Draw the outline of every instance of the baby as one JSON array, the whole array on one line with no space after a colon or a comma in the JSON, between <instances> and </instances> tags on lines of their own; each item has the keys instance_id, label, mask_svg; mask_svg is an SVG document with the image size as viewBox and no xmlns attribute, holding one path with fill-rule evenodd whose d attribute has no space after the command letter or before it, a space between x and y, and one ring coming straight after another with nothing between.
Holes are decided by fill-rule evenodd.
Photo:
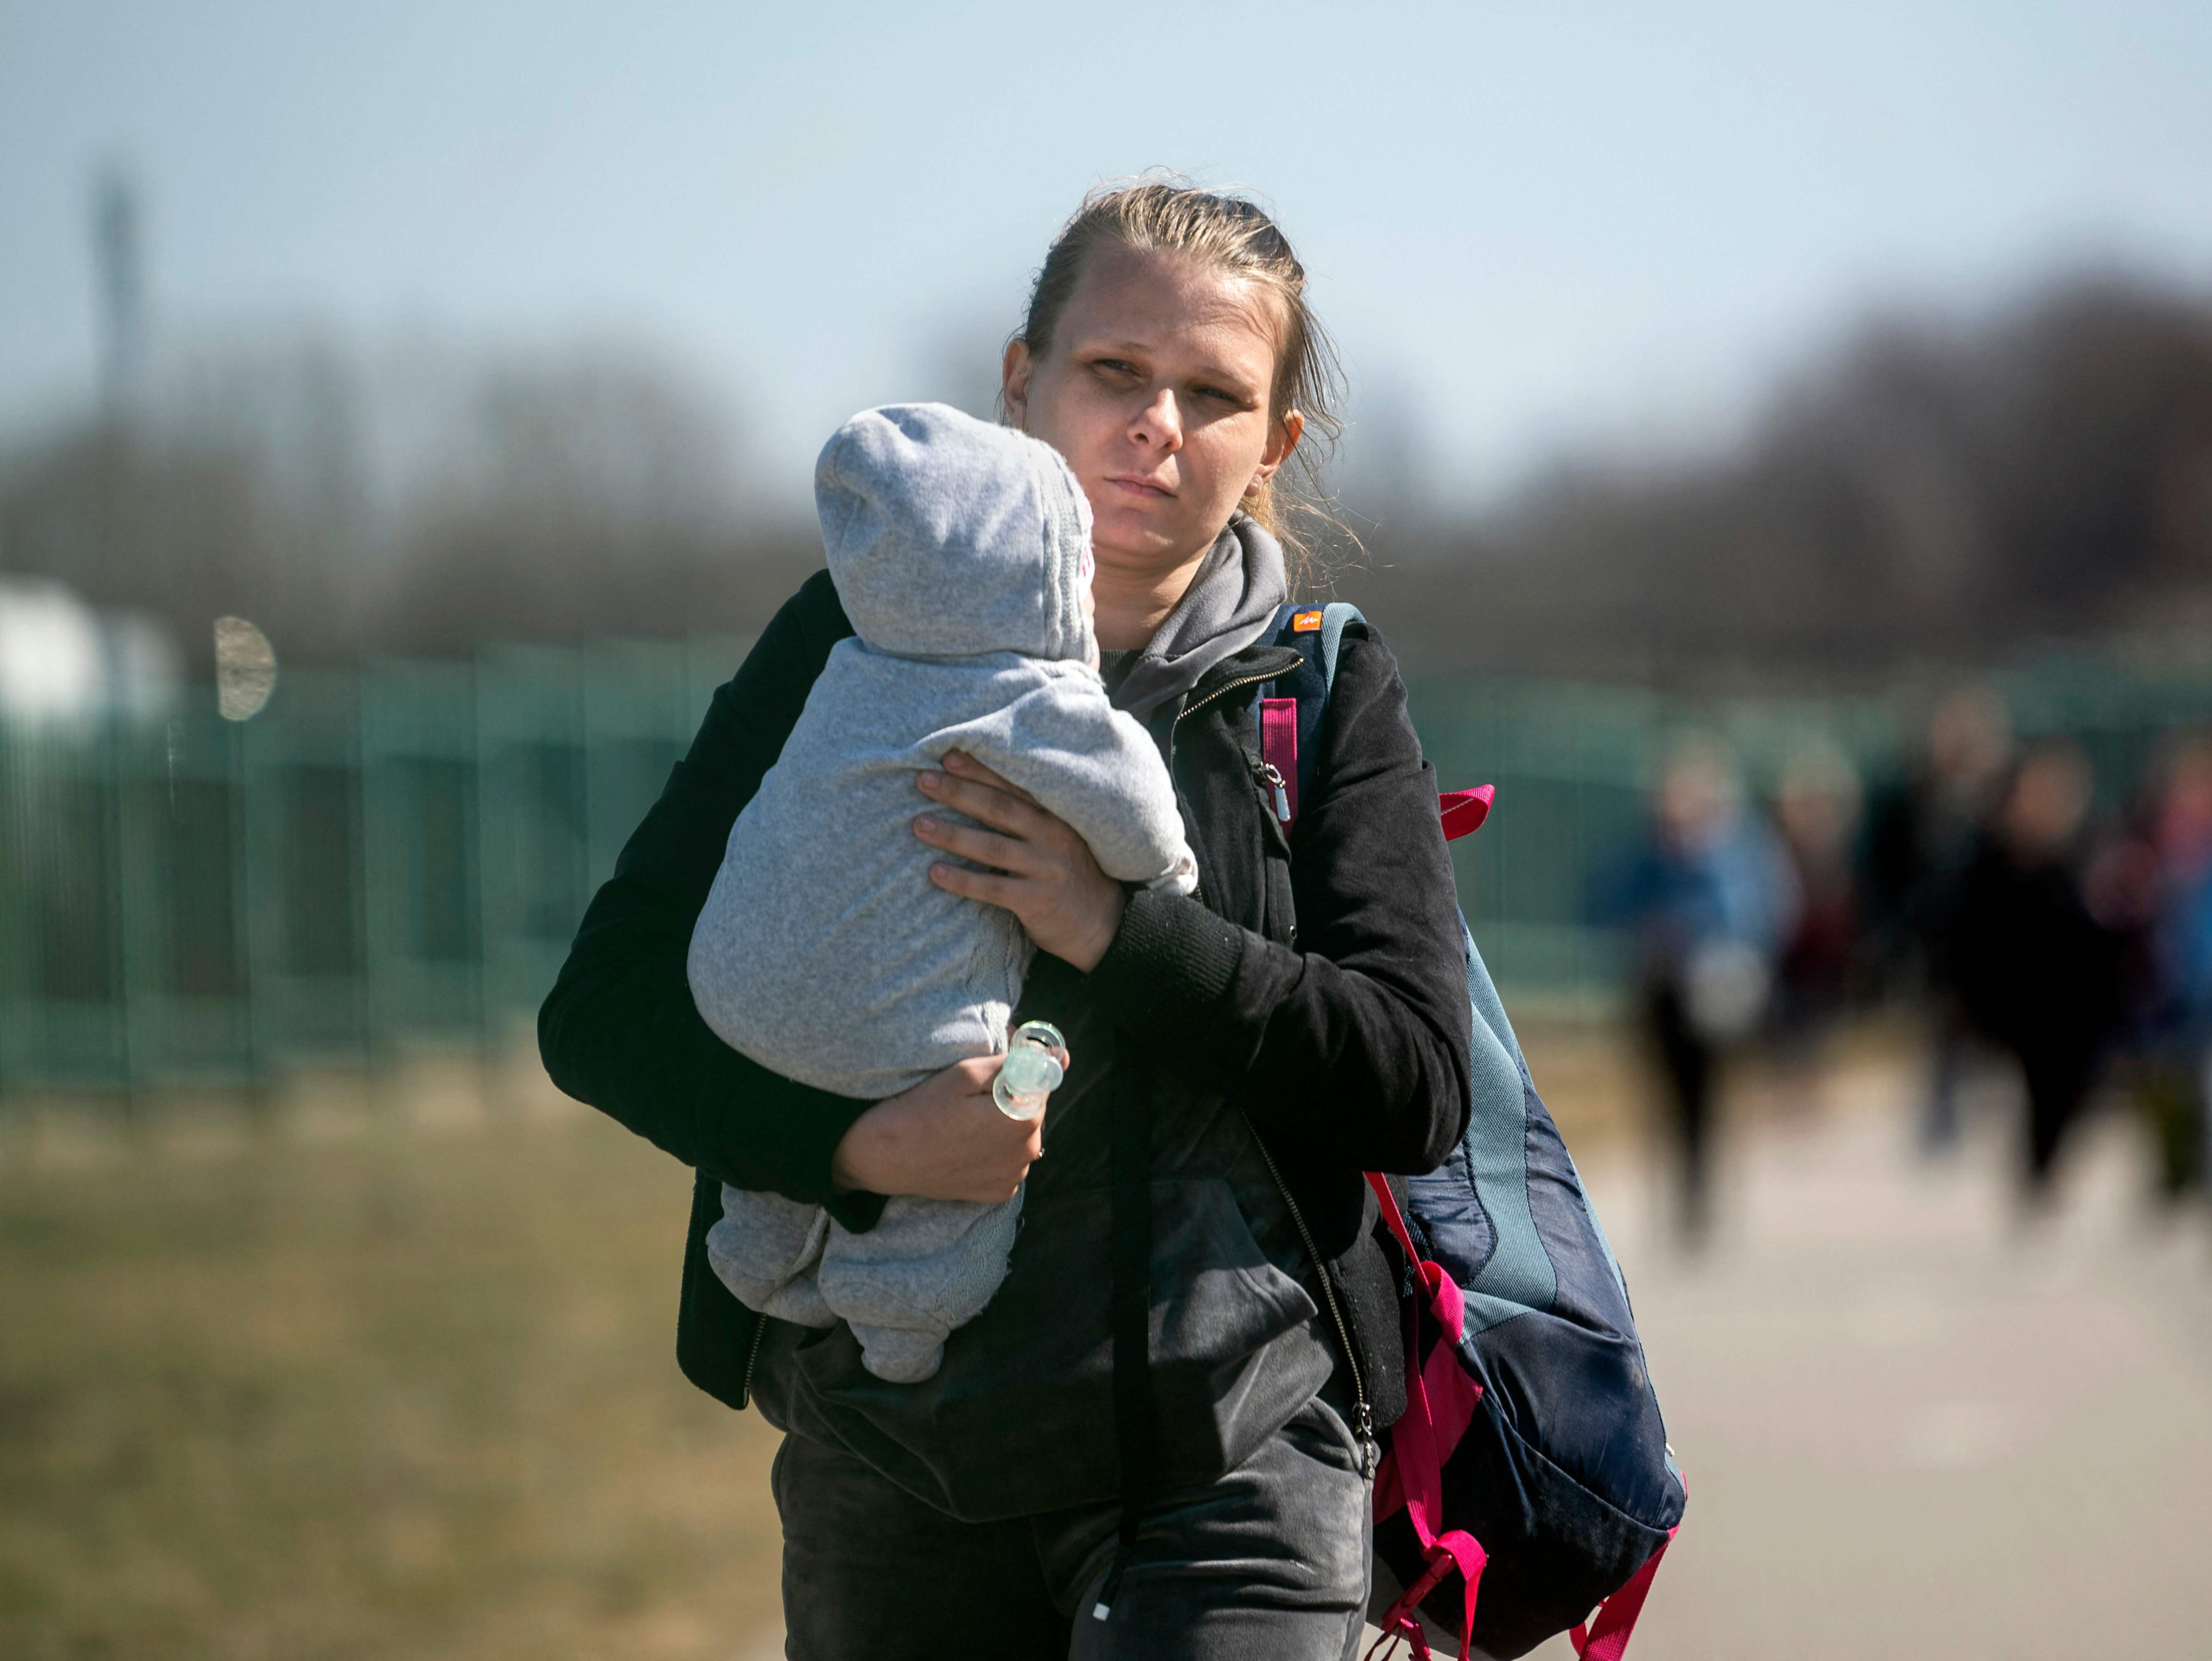
<instances>
[{"instance_id":1,"label":"baby","mask_svg":"<svg viewBox=\"0 0 2212 1661\"><path fill-rule=\"evenodd\" d=\"M1091 513L1072 472L1048 445L939 405L918 404L864 412L831 437L817 465L816 494L830 576L857 635L834 648L778 760L738 818L690 946L688 979L700 1014L727 1043L775 1071L843 1096L874 1100L898 1093L963 1057L1002 1051L1032 946L1012 914L940 890L927 876L938 855L913 837L916 775L957 748L997 771L1079 832L1109 878L1189 893L1196 880L1172 785L1153 742L1136 720L1112 709L1099 676L1091 615ZM727 1187L707 1247L716 1275L750 1309L813 1327L848 1321L876 1377L911 1383L937 1372L945 1336L982 1309L1005 1275L1023 1195L995 1205L895 1196L871 1232L851 1234L817 1206Z\"/></svg>"}]
</instances>

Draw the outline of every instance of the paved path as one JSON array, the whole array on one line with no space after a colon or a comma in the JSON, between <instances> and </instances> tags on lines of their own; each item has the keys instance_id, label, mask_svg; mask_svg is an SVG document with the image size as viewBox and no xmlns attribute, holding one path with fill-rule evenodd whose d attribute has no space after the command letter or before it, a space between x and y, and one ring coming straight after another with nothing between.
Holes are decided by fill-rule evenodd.
<instances>
[{"instance_id":1,"label":"paved path","mask_svg":"<svg viewBox=\"0 0 2212 1661\"><path fill-rule=\"evenodd\" d=\"M2107 1121L2078 1147L2057 1214L2023 1231L2009 1202L2001 1122L1989 1122L1948 1165L1931 1168L1908 1156L1900 1077L1875 1073L1844 1080L1844 1099L1816 1123L1769 1124L1736 1151L1723 1230L1705 1259L1686 1262L1662 1241L1647 1170L1620 1159L1588 1161L1593 1189L1626 1266L1673 1439L1692 1483L1688 1524L1666 1565L1632 1652L1637 1661L1781 1658L2212 1656L2212 1238L2200 1214L2154 1224L2138 1205L2144 1181L2131 1126Z\"/></svg>"}]
</instances>

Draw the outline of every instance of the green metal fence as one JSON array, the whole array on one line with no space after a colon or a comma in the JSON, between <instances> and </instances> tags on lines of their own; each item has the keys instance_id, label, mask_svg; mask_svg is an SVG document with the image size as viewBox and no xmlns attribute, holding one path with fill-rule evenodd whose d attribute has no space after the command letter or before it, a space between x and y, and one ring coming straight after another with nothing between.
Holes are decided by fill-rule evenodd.
<instances>
[{"instance_id":1,"label":"green metal fence","mask_svg":"<svg viewBox=\"0 0 2212 1661\"><path fill-rule=\"evenodd\" d=\"M614 643L581 650L499 646L465 662L375 661L356 671L289 672L266 709L245 724L222 721L205 688L166 722L76 730L0 728L0 1092L251 1085L295 1064L379 1065L414 1045L499 1045L516 1037L550 985L587 899L688 743L712 691L742 657L742 642ZM1618 991L1617 942L1584 920L1590 876L1632 838L1656 764L1685 727L1712 732L1735 749L1755 788L1770 782L1792 748L1818 737L1877 775L1896 764L1909 697L1676 702L1632 689L1415 672L1408 674L1415 719L1445 788L1495 782L1500 803L1489 827L1455 850L1462 894L1499 980L1515 997L1601 1003ZM2108 801L2127 789L2164 730L2212 717L2212 678L2079 660L2050 662L2000 682L2024 732L2074 733L2089 748Z\"/></svg>"},{"instance_id":2,"label":"green metal fence","mask_svg":"<svg viewBox=\"0 0 2212 1661\"><path fill-rule=\"evenodd\" d=\"M250 1084L288 1065L377 1065L411 1045L504 1043L549 988L586 903L688 743L709 696L743 654L741 642L672 646L618 643L582 651L498 647L466 663L383 661L355 671L288 672L265 710L243 724L219 720L211 689L197 689L172 721L88 730L0 730L0 1092Z\"/></svg>"}]
</instances>

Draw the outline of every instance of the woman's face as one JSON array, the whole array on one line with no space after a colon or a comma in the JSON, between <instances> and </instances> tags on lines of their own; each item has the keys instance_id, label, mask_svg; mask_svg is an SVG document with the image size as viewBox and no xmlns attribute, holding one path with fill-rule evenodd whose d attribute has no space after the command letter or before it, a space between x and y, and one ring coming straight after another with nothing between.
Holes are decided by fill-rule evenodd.
<instances>
[{"instance_id":1,"label":"woman's face","mask_svg":"<svg viewBox=\"0 0 2212 1661\"><path fill-rule=\"evenodd\" d=\"M1279 328L1279 301L1263 287L1183 254L1109 249L1092 257L1041 357L1018 341L1008 347L1004 367L1006 405L1014 425L1050 444L1067 459L1093 508L1095 553L1105 574L1151 581L1203 556L1235 509L1255 496L1295 447L1301 422L1294 411L1279 422L1269 415Z\"/></svg>"}]
</instances>

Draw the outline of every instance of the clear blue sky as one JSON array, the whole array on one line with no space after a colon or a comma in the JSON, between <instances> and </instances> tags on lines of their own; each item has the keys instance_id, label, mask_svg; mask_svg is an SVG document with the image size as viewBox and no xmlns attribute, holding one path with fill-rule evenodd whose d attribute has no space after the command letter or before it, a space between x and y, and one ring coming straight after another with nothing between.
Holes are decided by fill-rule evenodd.
<instances>
[{"instance_id":1,"label":"clear blue sky","mask_svg":"<svg viewBox=\"0 0 2212 1661\"><path fill-rule=\"evenodd\" d=\"M85 192L101 156L125 156L147 191L153 319L167 336L278 317L364 340L421 325L519 343L610 332L655 341L729 396L777 479L796 485L822 435L855 406L939 390L948 342L1003 333L1049 233L1089 183L1158 163L1264 191L1296 238L1358 380L1368 442L1410 428L1449 490L1479 493L1562 448L1591 441L1670 442L1720 430L1771 377L1875 301L1971 303L2059 263L2108 254L2201 282L2212 278L2212 3L2046 4L2030 0L1624 0L1054 8L1029 4L668 5L403 0L376 6L0 0L0 425L88 396L95 356Z\"/></svg>"}]
</instances>

